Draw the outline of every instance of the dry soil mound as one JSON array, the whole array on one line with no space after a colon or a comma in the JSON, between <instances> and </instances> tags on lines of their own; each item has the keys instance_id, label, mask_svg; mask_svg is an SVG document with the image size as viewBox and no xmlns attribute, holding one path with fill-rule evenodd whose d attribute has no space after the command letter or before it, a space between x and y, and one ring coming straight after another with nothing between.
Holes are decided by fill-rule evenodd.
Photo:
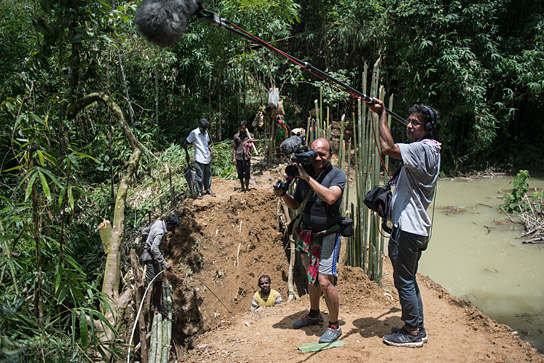
<instances>
[{"instance_id":1,"label":"dry soil mound","mask_svg":"<svg viewBox=\"0 0 544 363\"><path fill-rule=\"evenodd\" d=\"M430 341L422 348L416 349L388 347L382 343L382 337L394 327L401 326L400 307L390 274L390 267L386 258L384 265L386 272L383 289L368 279L360 268L341 266L338 283L340 302L340 319L345 346L314 353L303 353L297 349L303 343L316 342L326 326L316 326L295 330L291 328L293 322L308 309L309 301L302 285L297 285L301 298L273 308L249 312L252 296L257 289L257 279L262 274L271 275L273 287L287 300L287 283L288 260L277 223L277 200L272 196L271 186L277 178L277 173L266 173L257 177L252 190L247 193L237 192L238 181L213 180L212 188L218 197L204 196L204 200L186 200L180 208L182 227L169 241L168 252L173 271L166 275L173 284L175 297L173 332L176 359L191 362L337 362L386 361L517 362L521 361L544 362L544 356L536 351L530 344L519 339L511 329L490 319L465 302L450 295L439 285L424 276L420 276L420 283L426 314L426 326ZM325 301L320 306L327 322Z\"/></svg>"}]
</instances>

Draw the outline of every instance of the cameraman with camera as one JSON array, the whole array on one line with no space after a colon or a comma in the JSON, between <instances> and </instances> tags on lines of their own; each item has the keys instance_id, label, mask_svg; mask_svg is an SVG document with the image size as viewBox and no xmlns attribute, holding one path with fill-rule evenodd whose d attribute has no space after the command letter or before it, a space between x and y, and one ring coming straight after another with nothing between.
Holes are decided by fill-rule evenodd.
<instances>
[{"instance_id":1,"label":"cameraman with camera","mask_svg":"<svg viewBox=\"0 0 544 363\"><path fill-rule=\"evenodd\" d=\"M410 108L406 134L413 142L408 144L394 142L387 123L387 116L382 100L375 99L367 104L379 117L379 136L382 153L402 162L391 200L392 221L393 225L388 246L388 252L393 268L393 277L399 296L402 312L403 327L393 329L391 334L384 336L383 341L389 345L407 347L422 347L427 338L424 323L422 300L416 278L418 263L423 251L428 247L431 221L426 211L434 196L439 173L441 144L433 139L432 132L439 120L439 113L430 107L416 104Z\"/></svg>"},{"instance_id":2,"label":"cameraman with camera","mask_svg":"<svg viewBox=\"0 0 544 363\"><path fill-rule=\"evenodd\" d=\"M300 160L295 157L298 182L293 195L285 193L289 186L279 181L274 188L275 195L282 198L289 208L295 210L305 203L302 213L301 232L297 231L298 235L298 248L303 250L303 261L308 273L310 301L310 311L292 325L296 329L311 325L322 324L324 320L319 308L321 292L323 292L329 312L329 323L328 328L320 338L318 343L328 343L337 340L342 333L338 320L339 310L339 302L338 295L334 282L334 276L338 274L336 268L340 246L340 222L342 217L340 211L343 191L346 183L346 177L343 171L332 166L330 162L333 153L331 143L326 138L317 138L310 146L310 151L300 154ZM301 164L300 161L312 160L307 164Z\"/></svg>"}]
</instances>

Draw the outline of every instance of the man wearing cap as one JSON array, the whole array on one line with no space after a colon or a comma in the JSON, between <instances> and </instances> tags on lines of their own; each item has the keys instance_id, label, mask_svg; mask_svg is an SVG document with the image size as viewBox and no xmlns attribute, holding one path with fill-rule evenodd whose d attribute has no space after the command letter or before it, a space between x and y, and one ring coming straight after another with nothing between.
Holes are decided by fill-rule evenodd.
<instances>
[{"instance_id":1,"label":"man wearing cap","mask_svg":"<svg viewBox=\"0 0 544 363\"><path fill-rule=\"evenodd\" d=\"M190 159L187 147L188 142L194 145L196 180L197 198L202 199L203 188L210 196L215 197L215 195L211 190L211 179L212 175L211 160L213 157L213 152L209 145L210 139L207 130L209 127L209 121L205 118L201 118L199 121L199 127L191 131L184 143L184 147L186 154L186 159L188 164L190 163Z\"/></svg>"}]
</instances>

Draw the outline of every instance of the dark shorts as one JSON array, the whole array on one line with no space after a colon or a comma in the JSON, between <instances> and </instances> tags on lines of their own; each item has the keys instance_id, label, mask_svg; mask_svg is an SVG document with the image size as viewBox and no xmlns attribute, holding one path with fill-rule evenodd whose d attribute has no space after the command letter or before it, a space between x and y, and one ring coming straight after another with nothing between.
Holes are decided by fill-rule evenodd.
<instances>
[{"instance_id":1,"label":"dark shorts","mask_svg":"<svg viewBox=\"0 0 544 363\"><path fill-rule=\"evenodd\" d=\"M162 268L160 264L154 260L147 260L149 261L144 261L144 265L146 266L146 273L145 277L147 282L150 282L156 275L162 271Z\"/></svg>"},{"instance_id":2,"label":"dark shorts","mask_svg":"<svg viewBox=\"0 0 544 363\"><path fill-rule=\"evenodd\" d=\"M250 160L236 160L236 167L238 175L238 179L249 179L250 177Z\"/></svg>"}]
</instances>

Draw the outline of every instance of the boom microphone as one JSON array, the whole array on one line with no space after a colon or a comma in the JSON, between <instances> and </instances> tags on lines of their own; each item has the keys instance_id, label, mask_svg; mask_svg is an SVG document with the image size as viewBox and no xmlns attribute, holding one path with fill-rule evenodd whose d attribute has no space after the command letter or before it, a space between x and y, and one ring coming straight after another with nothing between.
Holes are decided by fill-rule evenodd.
<instances>
[{"instance_id":1,"label":"boom microphone","mask_svg":"<svg viewBox=\"0 0 544 363\"><path fill-rule=\"evenodd\" d=\"M202 8L202 0L144 0L138 8L136 16L136 25L139 32L149 41L162 47L173 45L178 41L185 32L190 19Z\"/></svg>"},{"instance_id":2,"label":"boom microphone","mask_svg":"<svg viewBox=\"0 0 544 363\"><path fill-rule=\"evenodd\" d=\"M281 143L279 148L281 153L288 155L293 153L297 151L304 142L302 137L298 136L293 136L286 139Z\"/></svg>"}]
</instances>

